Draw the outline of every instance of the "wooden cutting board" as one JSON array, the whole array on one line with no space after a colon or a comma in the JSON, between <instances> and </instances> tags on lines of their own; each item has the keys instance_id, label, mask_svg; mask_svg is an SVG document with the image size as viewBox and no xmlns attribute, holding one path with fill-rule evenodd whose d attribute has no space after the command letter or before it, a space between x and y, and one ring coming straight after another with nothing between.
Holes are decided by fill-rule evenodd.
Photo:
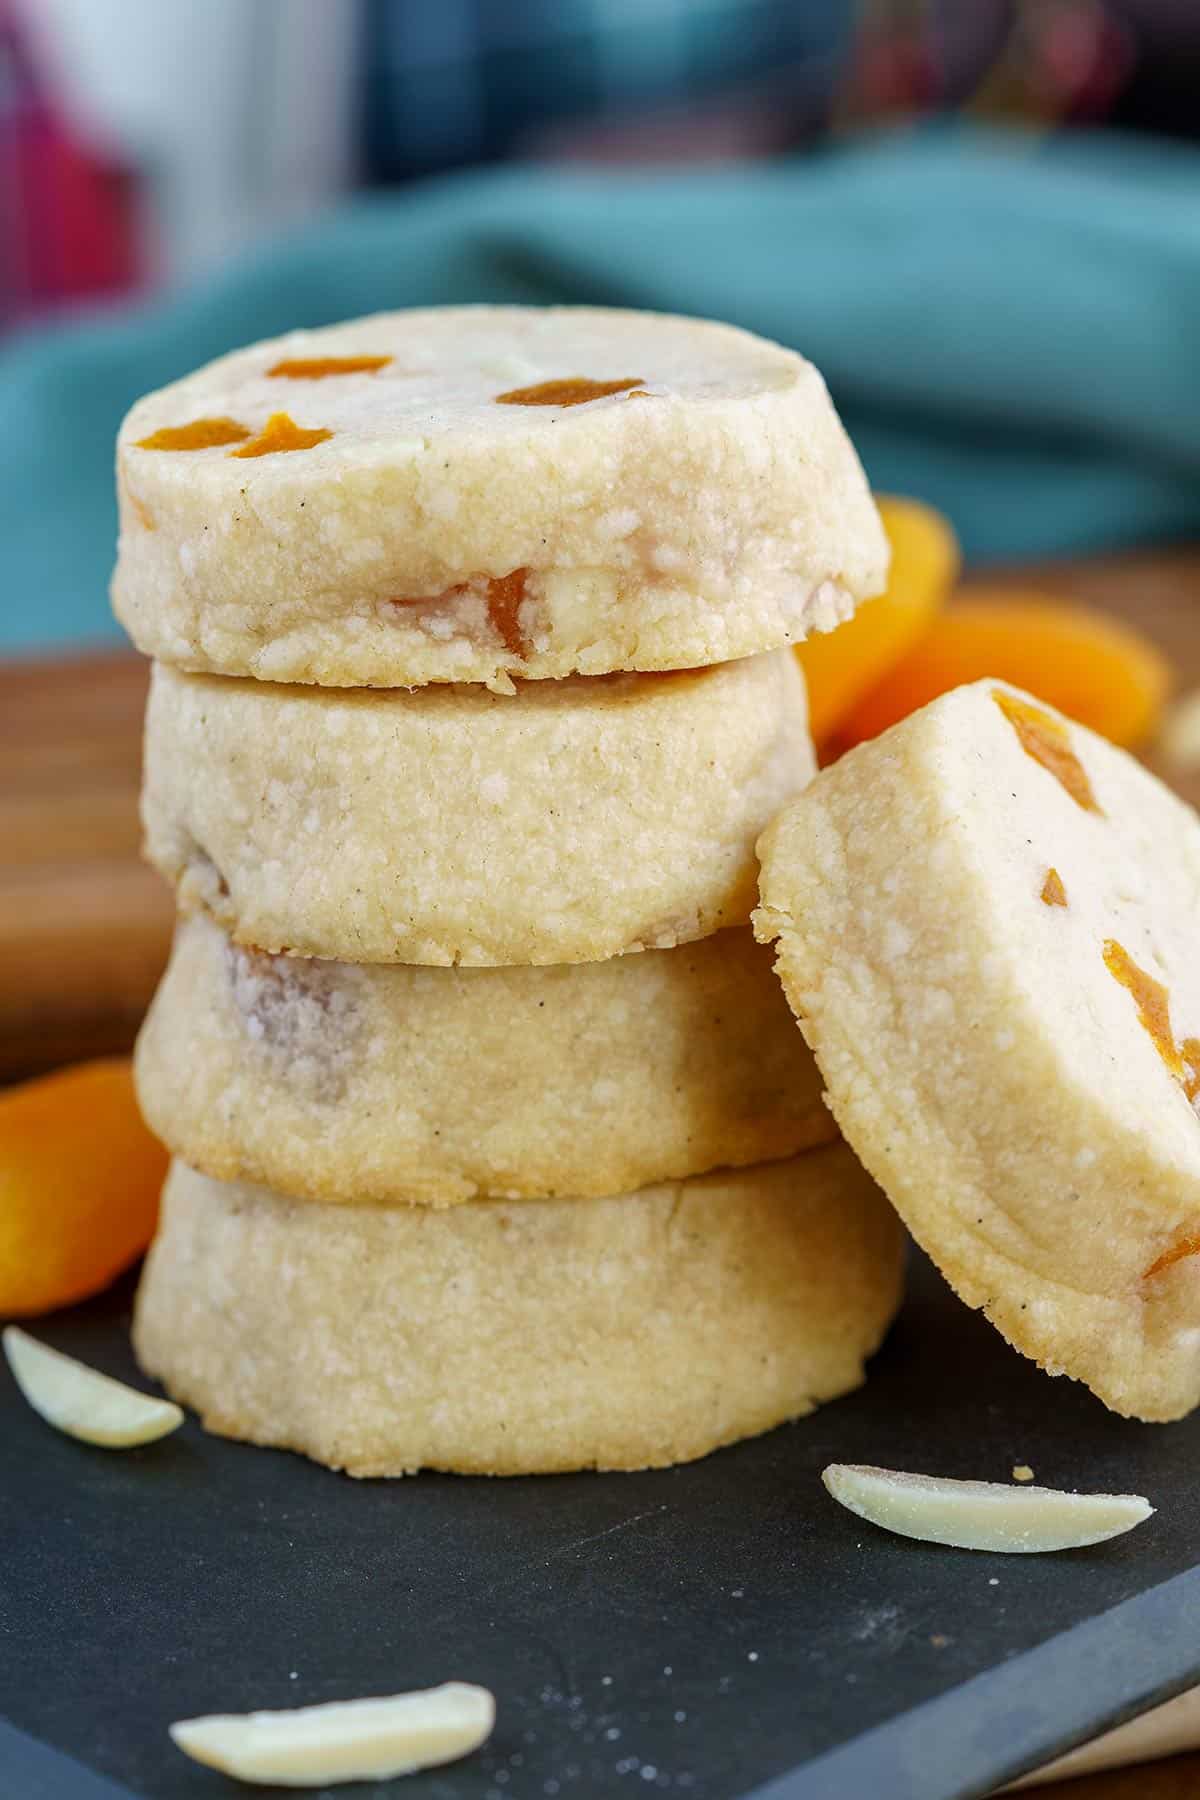
<instances>
[{"instance_id":1,"label":"wooden cutting board","mask_svg":"<svg viewBox=\"0 0 1200 1800\"><path fill-rule=\"evenodd\" d=\"M172 913L166 888L138 859L137 793L147 665L128 652L60 660L0 664L0 1080L13 1079L62 1062L129 1047L167 955ZM1172 658L1181 691L1200 685L1200 548L1051 566L1013 574L1055 593L1084 600L1140 624ZM1199 770L1182 785L1189 799L1200 804Z\"/></svg>"},{"instance_id":2,"label":"wooden cutting board","mask_svg":"<svg viewBox=\"0 0 1200 1800\"><path fill-rule=\"evenodd\" d=\"M165 885L140 863L137 797L140 769L140 720L145 701L146 664L130 654L0 665L0 1080L129 1045L161 969L169 940L172 908Z\"/></svg>"}]
</instances>

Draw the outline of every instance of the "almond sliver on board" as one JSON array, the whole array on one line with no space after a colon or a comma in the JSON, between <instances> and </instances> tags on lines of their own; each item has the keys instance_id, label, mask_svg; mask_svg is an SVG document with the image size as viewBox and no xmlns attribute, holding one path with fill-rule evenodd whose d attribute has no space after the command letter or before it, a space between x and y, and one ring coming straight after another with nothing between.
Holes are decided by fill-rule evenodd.
<instances>
[{"instance_id":1,"label":"almond sliver on board","mask_svg":"<svg viewBox=\"0 0 1200 1800\"><path fill-rule=\"evenodd\" d=\"M928 1476L859 1465L829 1465L821 1480L832 1497L858 1516L895 1534L955 1547L1006 1553L1042 1553L1096 1544L1126 1532L1149 1517L1154 1510L1145 1498L1134 1495L1084 1494L1031 1486L1012 1487L1002 1484Z\"/></svg>"},{"instance_id":2,"label":"almond sliver on board","mask_svg":"<svg viewBox=\"0 0 1200 1800\"><path fill-rule=\"evenodd\" d=\"M433 1689L285 1711L212 1716L179 1722L169 1728L174 1742L187 1756L246 1782L314 1788L337 1782L383 1780L457 1760L480 1747L490 1735L495 1719L495 1699L487 1689L453 1681Z\"/></svg>"},{"instance_id":3,"label":"almond sliver on board","mask_svg":"<svg viewBox=\"0 0 1200 1800\"><path fill-rule=\"evenodd\" d=\"M85 1442L109 1448L128 1448L150 1443L174 1431L183 1422L184 1414L175 1403L137 1391L43 1344L12 1325L3 1332L3 1347L15 1380L28 1403L47 1422L65 1434Z\"/></svg>"}]
</instances>

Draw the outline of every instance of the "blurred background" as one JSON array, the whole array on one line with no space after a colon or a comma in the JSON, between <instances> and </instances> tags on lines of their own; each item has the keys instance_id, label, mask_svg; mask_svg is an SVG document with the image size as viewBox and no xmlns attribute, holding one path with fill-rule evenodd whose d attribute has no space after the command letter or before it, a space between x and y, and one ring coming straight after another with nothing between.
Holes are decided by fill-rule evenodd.
<instances>
[{"instance_id":1,"label":"blurred background","mask_svg":"<svg viewBox=\"0 0 1200 1800\"><path fill-rule=\"evenodd\" d=\"M5 0L0 7L0 128L11 185L5 225L4 315L9 324L93 296L120 296L195 277L281 225L309 216L352 188L393 189L432 174L501 162L637 165L742 163L835 145L853 133L937 116L1016 125L1032 132L1102 125L1163 136L1200 138L1200 7L1188 0L711 0Z\"/></svg>"},{"instance_id":2,"label":"blurred background","mask_svg":"<svg viewBox=\"0 0 1200 1800\"><path fill-rule=\"evenodd\" d=\"M485 299L611 302L724 316L797 346L822 366L876 485L917 494L948 514L973 563L1193 537L1200 518L1200 4L1185 0L0 0L0 651L115 639L104 596L114 534L110 445L122 411L140 393L247 339L384 306Z\"/></svg>"}]
</instances>

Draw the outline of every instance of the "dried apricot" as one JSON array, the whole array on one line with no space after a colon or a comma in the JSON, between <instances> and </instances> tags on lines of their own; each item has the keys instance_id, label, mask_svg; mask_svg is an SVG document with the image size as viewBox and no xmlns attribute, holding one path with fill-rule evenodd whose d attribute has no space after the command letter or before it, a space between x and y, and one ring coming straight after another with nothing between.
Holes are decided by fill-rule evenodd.
<instances>
[{"instance_id":1,"label":"dried apricot","mask_svg":"<svg viewBox=\"0 0 1200 1800\"><path fill-rule=\"evenodd\" d=\"M550 380L530 386L511 390L496 397L496 404L531 406L554 406L563 407L589 403L593 400L640 388L642 378L625 378L607 381L597 381L581 377L573 377Z\"/></svg>"},{"instance_id":2,"label":"dried apricot","mask_svg":"<svg viewBox=\"0 0 1200 1800\"><path fill-rule=\"evenodd\" d=\"M961 563L957 542L948 520L931 508L915 500L884 496L877 501L891 547L891 568L885 592L861 605L854 617L833 633L814 635L795 649L808 683L811 729L818 746L830 739L863 697L872 690L890 668L912 648L949 595Z\"/></svg>"},{"instance_id":3,"label":"dried apricot","mask_svg":"<svg viewBox=\"0 0 1200 1800\"><path fill-rule=\"evenodd\" d=\"M1054 778L1083 810L1101 813L1089 776L1073 748L1068 727L1059 718L1002 689L993 691L994 702L1012 726L1022 749Z\"/></svg>"},{"instance_id":4,"label":"dried apricot","mask_svg":"<svg viewBox=\"0 0 1200 1800\"><path fill-rule=\"evenodd\" d=\"M168 1156L143 1123L137 1106L128 1059L105 1059L75 1066L0 1093L0 1314L34 1315L71 1303L103 1289L146 1248L154 1231Z\"/></svg>"},{"instance_id":5,"label":"dried apricot","mask_svg":"<svg viewBox=\"0 0 1200 1800\"><path fill-rule=\"evenodd\" d=\"M935 621L913 650L884 677L849 717L839 736L845 746L873 737L946 690L978 679L992 677L1013 683L1122 746L1136 746L1157 728L1169 687L1169 668L1163 656L1141 633L1102 614L1023 590L995 587L957 602Z\"/></svg>"},{"instance_id":6,"label":"dried apricot","mask_svg":"<svg viewBox=\"0 0 1200 1800\"><path fill-rule=\"evenodd\" d=\"M1161 1255L1143 1272L1143 1280L1149 1279L1178 1262L1200 1253L1200 1234L1190 1233Z\"/></svg>"},{"instance_id":7,"label":"dried apricot","mask_svg":"<svg viewBox=\"0 0 1200 1800\"><path fill-rule=\"evenodd\" d=\"M314 380L359 373L376 373L393 361L392 356L384 354L331 357L281 359L266 372L269 378L278 378Z\"/></svg>"},{"instance_id":8,"label":"dried apricot","mask_svg":"<svg viewBox=\"0 0 1200 1800\"><path fill-rule=\"evenodd\" d=\"M504 576L490 578L487 585L487 598L489 618L508 651L515 656L525 657L530 647L520 624L519 610L524 599L528 570L522 566Z\"/></svg>"},{"instance_id":9,"label":"dried apricot","mask_svg":"<svg viewBox=\"0 0 1200 1800\"><path fill-rule=\"evenodd\" d=\"M253 458L277 453L298 451L313 447L331 438L333 434L330 430L322 428L310 429L299 427L286 412L272 413L258 435L228 453L235 458Z\"/></svg>"},{"instance_id":10,"label":"dried apricot","mask_svg":"<svg viewBox=\"0 0 1200 1800\"><path fill-rule=\"evenodd\" d=\"M246 428L236 421L224 416L193 420L181 426L163 427L137 442L137 447L154 451L190 451L216 447L244 441L250 434Z\"/></svg>"},{"instance_id":11,"label":"dried apricot","mask_svg":"<svg viewBox=\"0 0 1200 1800\"><path fill-rule=\"evenodd\" d=\"M1049 867L1040 892L1040 899L1048 906L1068 908L1068 900L1064 884L1057 868Z\"/></svg>"},{"instance_id":12,"label":"dried apricot","mask_svg":"<svg viewBox=\"0 0 1200 1800\"><path fill-rule=\"evenodd\" d=\"M1119 942L1110 938L1104 942L1103 957L1108 972L1130 993L1136 1006L1139 1023L1149 1036L1169 1072L1183 1084L1185 1074L1183 1057L1175 1042L1170 1016L1169 993L1165 986L1139 966Z\"/></svg>"},{"instance_id":13,"label":"dried apricot","mask_svg":"<svg viewBox=\"0 0 1200 1800\"><path fill-rule=\"evenodd\" d=\"M520 622L520 610L525 598L529 568L519 567L502 576L490 577L478 574L433 596L392 596L387 603L396 609L448 607L468 596L481 597L485 603L489 620L505 647L514 656L525 659L531 647Z\"/></svg>"}]
</instances>

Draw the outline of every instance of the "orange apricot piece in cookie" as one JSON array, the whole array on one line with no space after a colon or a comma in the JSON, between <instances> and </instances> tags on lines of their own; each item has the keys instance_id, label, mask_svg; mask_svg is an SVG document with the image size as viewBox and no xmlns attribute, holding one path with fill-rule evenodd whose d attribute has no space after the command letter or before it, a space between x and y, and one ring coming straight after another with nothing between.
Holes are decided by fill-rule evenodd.
<instances>
[{"instance_id":1,"label":"orange apricot piece in cookie","mask_svg":"<svg viewBox=\"0 0 1200 1800\"><path fill-rule=\"evenodd\" d=\"M508 391L496 397L496 404L531 406L552 406L563 407L585 404L597 399L638 389L642 386L640 377L603 381L597 381L582 377L571 377L550 380Z\"/></svg>"},{"instance_id":2,"label":"orange apricot piece in cookie","mask_svg":"<svg viewBox=\"0 0 1200 1800\"><path fill-rule=\"evenodd\" d=\"M251 435L245 426L227 417L198 418L179 426L164 427L137 441L137 448L155 451L193 451L243 442Z\"/></svg>"},{"instance_id":3,"label":"orange apricot piece in cookie","mask_svg":"<svg viewBox=\"0 0 1200 1800\"><path fill-rule=\"evenodd\" d=\"M255 458L277 453L298 451L311 448L331 438L333 434L330 430L321 428L309 429L298 427L287 412L276 412L270 416L259 434L228 454L234 457Z\"/></svg>"},{"instance_id":4,"label":"orange apricot piece in cookie","mask_svg":"<svg viewBox=\"0 0 1200 1800\"><path fill-rule=\"evenodd\" d=\"M391 355L355 355L306 358L283 358L266 371L268 378L302 379L315 380L360 373L376 373L394 360Z\"/></svg>"}]
</instances>

